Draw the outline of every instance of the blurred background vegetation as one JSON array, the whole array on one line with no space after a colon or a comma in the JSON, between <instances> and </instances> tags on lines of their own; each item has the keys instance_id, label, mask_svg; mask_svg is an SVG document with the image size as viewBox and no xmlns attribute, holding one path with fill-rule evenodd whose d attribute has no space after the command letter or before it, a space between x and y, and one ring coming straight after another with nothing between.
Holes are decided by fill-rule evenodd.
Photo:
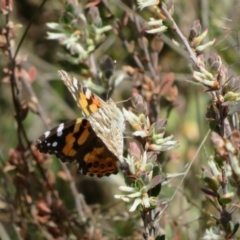
<instances>
[{"instance_id":1,"label":"blurred background vegetation","mask_svg":"<svg viewBox=\"0 0 240 240\"><path fill-rule=\"evenodd\" d=\"M203 88L192 81L192 63L182 44L173 31L168 31L158 37L139 31L134 17L136 13L141 20L141 26L155 14L147 9L140 11L132 1L79 1L79 11L86 16L87 21L98 19L89 17L90 8L95 5L99 11L100 21L99 26L116 26L118 19L124 19L124 11L129 12L128 21L121 29L129 45L127 50L123 40L113 31L107 31L91 53L98 68L106 55L116 61L113 77L124 76L122 81L115 87L111 97L116 101L127 100L131 95L133 89L138 89L137 80L133 80L126 72L126 68L139 68L133 56L138 56L148 73L147 62L143 53L140 38L144 36L150 52L154 49L159 49L150 57L156 58L159 70L157 74L160 80L164 78L175 79L173 84L178 90L171 100L169 92L160 99L158 118L168 118L167 133L173 134L180 145L178 149L161 154L159 160L165 173L182 173L188 164L194 157L208 130L208 125L205 119L206 110L210 100L210 96L203 92ZM118 186L124 184L121 174L107 178L98 179L83 176L77 173L75 164L68 165L77 189L86 204L85 208L88 212L87 219L91 219L86 223L95 233L95 237L83 236L78 238L64 236L60 238L57 233L42 233L37 222L31 222L31 216L23 214L24 210L15 203L19 197L17 186L11 171L6 170L7 163L11 158L11 152L19 146L10 82L5 71L9 65L9 59L2 50L0 60L0 137L1 178L0 197L0 238L5 240L10 239L65 239L142 239L141 221L138 213L128 214L129 205L113 198L118 191ZM22 0L13 2L13 9L10 19L16 26L13 49L16 49L27 26L31 23L17 57L17 61L28 74L29 82L41 108L41 113L48 127L54 127L62 122L79 117L81 113L64 85L57 75L57 70L62 69L72 73L83 81L89 76L89 67L90 57L75 64L66 56L67 49L61 45L59 41L48 39L47 31L52 31L47 27L47 23L59 22L65 10L64 1L47 1L33 19L43 1L40 0ZM240 18L238 1L184 1L175 1L173 18L185 36L188 37L190 28L195 20L200 19L203 31L208 28L207 42L216 37L216 42L214 46L206 49L204 54L208 56L213 52L217 52L221 56L222 60L232 71L238 74L239 64L239 35L238 31ZM212 220L210 215L218 214L215 208L211 206L200 189L202 183L198 180L197 175L201 175L201 167L207 164L207 158L215 152L208 139L204 149L200 151L177 194L166 211L159 224L169 239L199 239ZM44 162L44 167L48 169L47 176L68 212L64 213L72 220L76 210L75 202L64 172L58 159L54 157L48 157ZM23 122L28 138L33 142L48 129L39 115L39 110L33 100L28 88L22 83L21 100L27 105L28 113ZM178 178L162 188L160 198L170 198L175 190L179 180ZM31 198L45 197L44 187ZM1 14L1 29L5 28L5 15ZM171 39L180 42L179 46L175 45ZM11 207L5 202L7 198L10 202ZM106 8L105 3L110 8L111 12ZM85 229L80 223L79 229ZM103 98L108 95L102 93Z\"/></svg>"}]
</instances>

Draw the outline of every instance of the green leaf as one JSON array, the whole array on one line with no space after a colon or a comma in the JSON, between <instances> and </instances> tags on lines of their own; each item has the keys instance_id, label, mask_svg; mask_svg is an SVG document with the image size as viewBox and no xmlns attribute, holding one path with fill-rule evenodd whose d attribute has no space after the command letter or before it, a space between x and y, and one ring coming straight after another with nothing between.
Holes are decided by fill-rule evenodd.
<instances>
[{"instance_id":1,"label":"green leaf","mask_svg":"<svg viewBox=\"0 0 240 240\"><path fill-rule=\"evenodd\" d=\"M229 194L225 194L222 198L221 196L218 200L221 205L225 205L231 203L234 196L234 194L232 193L227 193Z\"/></svg>"},{"instance_id":2,"label":"green leaf","mask_svg":"<svg viewBox=\"0 0 240 240\"><path fill-rule=\"evenodd\" d=\"M217 192L219 187L219 184L217 180L213 178L208 177L204 177L204 178L203 180L206 185L207 186L215 192Z\"/></svg>"},{"instance_id":3,"label":"green leaf","mask_svg":"<svg viewBox=\"0 0 240 240\"><path fill-rule=\"evenodd\" d=\"M145 171L148 172L152 171L153 168L153 164L151 163L149 163L145 165Z\"/></svg>"},{"instance_id":4,"label":"green leaf","mask_svg":"<svg viewBox=\"0 0 240 240\"><path fill-rule=\"evenodd\" d=\"M157 166L154 166L153 171L153 177L158 176L156 175L160 175L161 171L161 169L159 165L155 165Z\"/></svg>"},{"instance_id":5,"label":"green leaf","mask_svg":"<svg viewBox=\"0 0 240 240\"><path fill-rule=\"evenodd\" d=\"M161 172L161 169L159 165L156 165L153 169L153 179L151 181L151 194L149 195L157 197L159 194L161 190L161 186L162 186L161 184L163 180L163 178L161 174L160 176Z\"/></svg>"},{"instance_id":6,"label":"green leaf","mask_svg":"<svg viewBox=\"0 0 240 240\"><path fill-rule=\"evenodd\" d=\"M166 240L165 235L160 235L162 236L158 236L154 239L157 240L165 240L165 238Z\"/></svg>"},{"instance_id":7,"label":"green leaf","mask_svg":"<svg viewBox=\"0 0 240 240\"><path fill-rule=\"evenodd\" d=\"M144 181L143 183L142 179L137 179L135 182L135 187L138 189L142 189L144 186Z\"/></svg>"},{"instance_id":8,"label":"green leaf","mask_svg":"<svg viewBox=\"0 0 240 240\"><path fill-rule=\"evenodd\" d=\"M169 28L172 28L174 25L172 21L170 20L163 20L163 25L164 25Z\"/></svg>"},{"instance_id":9,"label":"green leaf","mask_svg":"<svg viewBox=\"0 0 240 240\"><path fill-rule=\"evenodd\" d=\"M231 238L234 236L237 231L239 227L239 223L236 223L234 226L234 227L232 231L232 233L230 237Z\"/></svg>"}]
</instances>

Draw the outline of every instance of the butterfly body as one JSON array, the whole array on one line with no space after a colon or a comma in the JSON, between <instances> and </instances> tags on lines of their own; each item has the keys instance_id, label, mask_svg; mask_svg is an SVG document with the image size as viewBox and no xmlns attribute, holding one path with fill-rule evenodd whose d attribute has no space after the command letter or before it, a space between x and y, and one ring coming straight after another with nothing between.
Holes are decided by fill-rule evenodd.
<instances>
[{"instance_id":1,"label":"butterfly body","mask_svg":"<svg viewBox=\"0 0 240 240\"><path fill-rule=\"evenodd\" d=\"M78 167L81 173L85 175L100 177L118 173L117 161L122 162L123 154L123 132L125 128L124 119L121 111L111 99L105 102L86 88L75 78L69 75L64 71L60 70L59 74L65 84L80 108L85 118L80 118L61 124L52 130L48 131L37 140L37 148L44 153L54 154L64 162L70 162L77 161Z\"/></svg>"}]
</instances>

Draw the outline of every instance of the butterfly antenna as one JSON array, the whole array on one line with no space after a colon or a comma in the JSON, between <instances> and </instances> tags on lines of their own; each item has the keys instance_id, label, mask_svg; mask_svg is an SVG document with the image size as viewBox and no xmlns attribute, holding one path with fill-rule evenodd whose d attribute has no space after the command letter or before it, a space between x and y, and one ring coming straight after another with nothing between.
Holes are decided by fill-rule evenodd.
<instances>
[{"instance_id":1,"label":"butterfly antenna","mask_svg":"<svg viewBox=\"0 0 240 240\"><path fill-rule=\"evenodd\" d=\"M129 98L128 99L115 102L116 104L125 103L123 102L127 102L132 99L131 98L131 97Z\"/></svg>"}]
</instances>

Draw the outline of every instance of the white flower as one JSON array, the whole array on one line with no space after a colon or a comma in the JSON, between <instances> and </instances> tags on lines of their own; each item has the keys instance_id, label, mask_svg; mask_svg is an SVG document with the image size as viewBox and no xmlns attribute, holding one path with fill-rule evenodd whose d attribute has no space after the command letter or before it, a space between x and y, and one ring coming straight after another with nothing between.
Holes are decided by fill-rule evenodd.
<instances>
[{"instance_id":1,"label":"white flower","mask_svg":"<svg viewBox=\"0 0 240 240\"><path fill-rule=\"evenodd\" d=\"M152 30L146 30L146 32L150 34L161 33L165 32L168 28L165 26L159 26L161 27L150 29Z\"/></svg>"},{"instance_id":2,"label":"white flower","mask_svg":"<svg viewBox=\"0 0 240 240\"><path fill-rule=\"evenodd\" d=\"M159 0L137 0L139 9L141 10L146 7L158 5L159 4Z\"/></svg>"},{"instance_id":3,"label":"white flower","mask_svg":"<svg viewBox=\"0 0 240 240\"><path fill-rule=\"evenodd\" d=\"M224 232L219 230L220 229L214 228L209 228L211 229L207 229L205 232L203 238L202 236L202 240L223 240L225 239L224 234Z\"/></svg>"},{"instance_id":4,"label":"white flower","mask_svg":"<svg viewBox=\"0 0 240 240\"><path fill-rule=\"evenodd\" d=\"M211 46L215 43L216 39L213 39L213 40L206 43L207 44L199 45L200 46L196 47L196 51L201 52L207 48L207 47Z\"/></svg>"}]
</instances>

